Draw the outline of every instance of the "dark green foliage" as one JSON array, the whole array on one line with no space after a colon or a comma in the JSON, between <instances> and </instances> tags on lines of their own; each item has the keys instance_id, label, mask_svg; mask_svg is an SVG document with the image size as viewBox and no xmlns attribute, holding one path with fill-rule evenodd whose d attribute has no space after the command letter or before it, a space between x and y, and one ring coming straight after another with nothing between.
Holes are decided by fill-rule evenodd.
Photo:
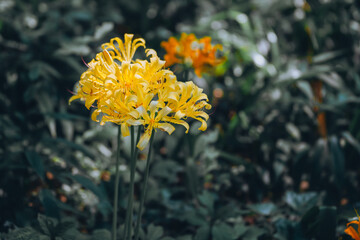
<instances>
[{"instance_id":1,"label":"dark green foliage","mask_svg":"<svg viewBox=\"0 0 360 240\"><path fill-rule=\"evenodd\" d=\"M37 239L46 240L44 239L50 240L54 239L65 240L73 240L81 238L80 233L76 230L77 224L73 221L68 221L58 222L54 219L49 218L39 214L36 223L31 227L19 228L12 231L6 237L11 240L14 239L24 240L27 239L33 240Z\"/></svg>"},{"instance_id":2,"label":"dark green foliage","mask_svg":"<svg viewBox=\"0 0 360 240\"><path fill-rule=\"evenodd\" d=\"M293 240L351 238L343 233L348 221L355 216L354 208L360 209L360 106L359 46L360 32L360 4L353 0L317 0L299 1L287 0L215 1L211 0L105 1L93 0L35 1L7 0L0 2L0 194L0 239L109 240L112 215L117 127L110 124L100 126L90 120L90 112L80 103L67 104L75 83L86 68L82 61L89 62L99 50L99 46L113 37L122 37L124 33L132 33L145 39L148 47L154 48L163 57L160 42L183 32L193 32L199 37L210 35L215 43L222 43L228 61L215 69L216 76L205 75L202 80L190 72L190 79L203 87L213 105L206 133L198 132L199 125L191 123L190 133L185 135L181 126L171 136L157 132L140 237L147 240L199 240L266 239ZM126 138L121 141L121 171L118 236L122 236L127 200L129 174L130 140ZM145 161L139 159L135 180L135 208L139 203ZM181 80L183 74L173 69ZM220 89L224 96L215 95Z\"/></svg>"}]
</instances>

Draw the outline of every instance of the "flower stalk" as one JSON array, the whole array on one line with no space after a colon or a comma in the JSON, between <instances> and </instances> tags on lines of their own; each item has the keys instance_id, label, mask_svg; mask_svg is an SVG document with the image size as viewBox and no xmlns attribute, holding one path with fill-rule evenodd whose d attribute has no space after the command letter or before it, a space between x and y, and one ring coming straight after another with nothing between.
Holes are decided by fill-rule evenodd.
<instances>
[{"instance_id":1,"label":"flower stalk","mask_svg":"<svg viewBox=\"0 0 360 240\"><path fill-rule=\"evenodd\" d=\"M116 240L117 230L117 220L118 202L119 183L120 176L119 167L120 145L121 133L121 129L119 125L118 129L117 142L117 146L116 165L116 170L115 185L114 204L113 220L112 227L112 240Z\"/></svg>"},{"instance_id":2,"label":"flower stalk","mask_svg":"<svg viewBox=\"0 0 360 240\"><path fill-rule=\"evenodd\" d=\"M141 196L140 205L138 211L138 216L135 231L135 240L138 240L139 236L139 232L141 223L142 215L142 211L144 204L146 196L147 187L149 175L149 172L151 157L152 150L153 140L155 134L154 132L151 136L149 147L149 151L148 153L146 165L144 178L144 182Z\"/></svg>"},{"instance_id":3,"label":"flower stalk","mask_svg":"<svg viewBox=\"0 0 360 240\"><path fill-rule=\"evenodd\" d=\"M128 201L126 216L126 222L124 232L124 239L131 239L132 235L132 229L133 223L132 225L133 205L134 190L135 178L136 162L138 151L138 147L137 149L136 144L138 142L139 142L141 130L141 126L139 126L135 143L135 138L134 128L135 127L131 126L131 150L130 171L130 185Z\"/></svg>"}]
</instances>

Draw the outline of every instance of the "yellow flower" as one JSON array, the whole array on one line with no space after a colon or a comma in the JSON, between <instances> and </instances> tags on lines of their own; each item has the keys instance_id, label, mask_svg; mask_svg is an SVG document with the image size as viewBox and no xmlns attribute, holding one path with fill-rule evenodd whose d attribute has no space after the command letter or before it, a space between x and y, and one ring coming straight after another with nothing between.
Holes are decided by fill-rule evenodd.
<instances>
[{"instance_id":1,"label":"yellow flower","mask_svg":"<svg viewBox=\"0 0 360 240\"><path fill-rule=\"evenodd\" d=\"M156 94L157 92L162 91L166 88L173 85L176 81L176 77L172 71L164 69L165 61L161 60L157 55L155 51L151 49L146 50L147 57L150 57L150 61L138 61L142 68L142 72L140 73L141 77L145 80L142 85L147 91L147 92Z\"/></svg>"},{"instance_id":2,"label":"yellow flower","mask_svg":"<svg viewBox=\"0 0 360 240\"><path fill-rule=\"evenodd\" d=\"M345 229L345 233L349 235L355 240L360 240L360 221L360 217L356 210L355 209L358 218L359 220L355 220L350 222L347 224L347 228ZM351 226L350 225L353 224L357 224L358 226L357 230L356 230Z\"/></svg>"},{"instance_id":3,"label":"yellow flower","mask_svg":"<svg viewBox=\"0 0 360 240\"><path fill-rule=\"evenodd\" d=\"M136 50L140 47L145 47L145 42L142 38L133 40L133 35L126 33L124 42L118 38L111 39L111 41L102 45L103 52L99 53L89 64L89 68L81 76L77 93L69 101L80 99L85 101L85 106L89 109L92 105L96 108L93 112L91 118L102 125L109 121L121 126L122 136L130 135L129 126L142 125L146 129L137 146L141 150L148 144L152 133L158 129L171 133L175 130L174 124L184 125L188 133L189 125L185 120L189 117L202 122L200 130L207 130L206 120L210 117L202 110L212 108L207 102L209 98L192 82L183 83L177 81L173 72L164 68L165 62L159 58L153 49L144 49L149 60L133 59Z\"/></svg>"},{"instance_id":4,"label":"yellow flower","mask_svg":"<svg viewBox=\"0 0 360 240\"><path fill-rule=\"evenodd\" d=\"M102 44L102 48L109 51L112 59L115 59L121 62L130 62L134 61L132 59L138 47L145 47L145 40L141 38L138 38L133 41L132 42L133 34L125 34L125 38L124 42L119 38L115 38L111 39L109 43Z\"/></svg>"},{"instance_id":5,"label":"yellow flower","mask_svg":"<svg viewBox=\"0 0 360 240\"><path fill-rule=\"evenodd\" d=\"M159 129L168 132L170 135L175 129L175 127L169 123L165 121L165 117L173 111L167 106L162 107L158 101L152 101L146 105L141 106L135 110L137 112L133 114L139 116L136 120L128 121L133 125L141 125L145 126L145 132L140 139L137 147L142 150L148 143L150 139L152 133L154 129Z\"/></svg>"},{"instance_id":6,"label":"yellow flower","mask_svg":"<svg viewBox=\"0 0 360 240\"><path fill-rule=\"evenodd\" d=\"M210 37L206 37L199 39L193 34L182 33L180 38L178 41L175 37L170 37L167 42L163 41L161 45L167 52L164 57L166 62L166 66L170 66L178 63L186 65L189 65L194 68L195 73L201 78L202 73L208 72L207 73L211 72L213 68L219 65L225 61L225 57L219 58L216 57L216 53L218 50L222 50L222 46L219 44L212 46Z\"/></svg>"},{"instance_id":7,"label":"yellow flower","mask_svg":"<svg viewBox=\"0 0 360 240\"><path fill-rule=\"evenodd\" d=\"M207 103L208 99L207 95L202 92L203 90L190 81L185 83L181 82L177 82L176 87L176 91L170 92L166 98L169 104L169 106L173 111L175 113L174 118L176 120L187 119L188 117L192 118L201 122L201 127L198 129L204 131L208 128L206 122L209 118L208 114L203 111L204 108L208 110L211 109L211 105Z\"/></svg>"},{"instance_id":8,"label":"yellow flower","mask_svg":"<svg viewBox=\"0 0 360 240\"><path fill-rule=\"evenodd\" d=\"M89 69L82 74L79 82L79 86L77 90L77 94L70 98L69 103L76 99L80 99L85 100L85 106L89 109L96 100L103 99L105 98L107 92L104 89L105 80L106 80L108 76L115 72L118 66L113 62L109 64L105 59L107 52L98 53L95 60L94 58L89 64L88 62Z\"/></svg>"}]
</instances>

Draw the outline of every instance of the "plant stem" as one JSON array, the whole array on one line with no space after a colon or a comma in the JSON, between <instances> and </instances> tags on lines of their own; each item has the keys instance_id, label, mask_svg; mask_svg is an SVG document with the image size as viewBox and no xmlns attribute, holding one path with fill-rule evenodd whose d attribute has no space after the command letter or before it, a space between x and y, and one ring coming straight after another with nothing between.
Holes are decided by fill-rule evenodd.
<instances>
[{"instance_id":1,"label":"plant stem","mask_svg":"<svg viewBox=\"0 0 360 240\"><path fill-rule=\"evenodd\" d=\"M114 205L113 219L112 230L112 239L115 240L116 240L117 226L117 215L118 199L119 181L120 176L119 169L119 163L120 147L121 129L120 125L118 128L117 147L116 166L116 171L115 186Z\"/></svg>"},{"instance_id":2,"label":"plant stem","mask_svg":"<svg viewBox=\"0 0 360 240\"><path fill-rule=\"evenodd\" d=\"M189 81L189 76L190 70L187 66L184 71L184 82Z\"/></svg>"},{"instance_id":3,"label":"plant stem","mask_svg":"<svg viewBox=\"0 0 360 240\"><path fill-rule=\"evenodd\" d=\"M147 185L149 173L149 169L151 157L152 145L155 133L153 130L150 141L149 150L147 158L146 168L145 172L143 189L142 190L141 201L138 212L138 217L135 230L135 240L138 240L139 236L139 232L142 216L142 211L146 195Z\"/></svg>"},{"instance_id":4,"label":"plant stem","mask_svg":"<svg viewBox=\"0 0 360 240\"><path fill-rule=\"evenodd\" d=\"M130 187L128 203L127 215L125 233L125 238L123 239L131 239L132 231L132 222L133 206L134 186L135 181L134 180L135 176L136 164L136 159L138 151L138 149L135 144L139 141L141 132L141 126L139 126L137 135L136 142L134 142L134 131L132 126L131 136L132 135L133 136L131 140L132 153L130 165Z\"/></svg>"},{"instance_id":5,"label":"plant stem","mask_svg":"<svg viewBox=\"0 0 360 240\"><path fill-rule=\"evenodd\" d=\"M127 208L125 222L123 238L125 240L127 238L129 221L130 214L133 214L130 211L129 207L131 199L131 193L129 193L128 199L128 203ZM130 140L131 147L130 155L131 153L130 160L130 167L132 170L132 161L134 153L134 128L132 125L130 128L130 135L131 139ZM132 175L132 172L131 173Z\"/></svg>"}]
</instances>

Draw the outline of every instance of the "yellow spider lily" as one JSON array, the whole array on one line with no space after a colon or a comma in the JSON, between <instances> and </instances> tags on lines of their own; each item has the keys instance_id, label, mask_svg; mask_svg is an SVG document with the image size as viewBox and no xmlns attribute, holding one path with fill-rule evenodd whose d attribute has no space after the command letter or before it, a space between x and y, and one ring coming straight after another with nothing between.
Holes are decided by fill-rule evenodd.
<instances>
[{"instance_id":1,"label":"yellow spider lily","mask_svg":"<svg viewBox=\"0 0 360 240\"><path fill-rule=\"evenodd\" d=\"M148 143L150 139L152 133L154 129L159 129L168 132L170 135L176 128L169 123L164 121L164 117L171 113L172 110L167 106L163 107L160 106L158 101L152 101L146 105L142 106L136 109L137 115L139 116L139 120L128 121L133 125L141 125L145 126L145 132L140 139L137 145L138 149L144 149Z\"/></svg>"},{"instance_id":2,"label":"yellow spider lily","mask_svg":"<svg viewBox=\"0 0 360 240\"><path fill-rule=\"evenodd\" d=\"M142 150L147 145L154 130L159 129L171 134L175 129L174 124L184 125L187 133L190 127L185 120L189 117L202 122L200 130L207 130L206 120L210 117L202 110L211 108L205 93L192 82L177 82L176 77L173 72L164 68L166 63L158 57L156 52L151 49L144 49L149 60L132 60L138 47L145 47L145 41L140 38L133 40L133 35L125 33L125 41L115 38L102 45L103 52L97 54L95 59L90 62L88 70L82 73L77 94L70 98L69 103L76 99L84 100L87 108L95 105L96 109L92 113L91 120L99 122L101 126L107 122L112 122L121 126L121 132L124 137L130 135L129 126L144 125L145 132L140 139L137 147Z\"/></svg>"},{"instance_id":3,"label":"yellow spider lily","mask_svg":"<svg viewBox=\"0 0 360 240\"><path fill-rule=\"evenodd\" d=\"M203 111L203 109L211 109L211 105L207 103L208 99L206 94L202 93L202 89L197 87L193 82L190 81L185 83L181 82L177 82L177 92L171 92L168 97L168 101L170 102L170 106L175 114L175 119L179 120L183 118L185 119L189 117L201 122L201 125L199 129L203 131L207 129L207 125L206 122L209 118L208 114Z\"/></svg>"}]
</instances>

